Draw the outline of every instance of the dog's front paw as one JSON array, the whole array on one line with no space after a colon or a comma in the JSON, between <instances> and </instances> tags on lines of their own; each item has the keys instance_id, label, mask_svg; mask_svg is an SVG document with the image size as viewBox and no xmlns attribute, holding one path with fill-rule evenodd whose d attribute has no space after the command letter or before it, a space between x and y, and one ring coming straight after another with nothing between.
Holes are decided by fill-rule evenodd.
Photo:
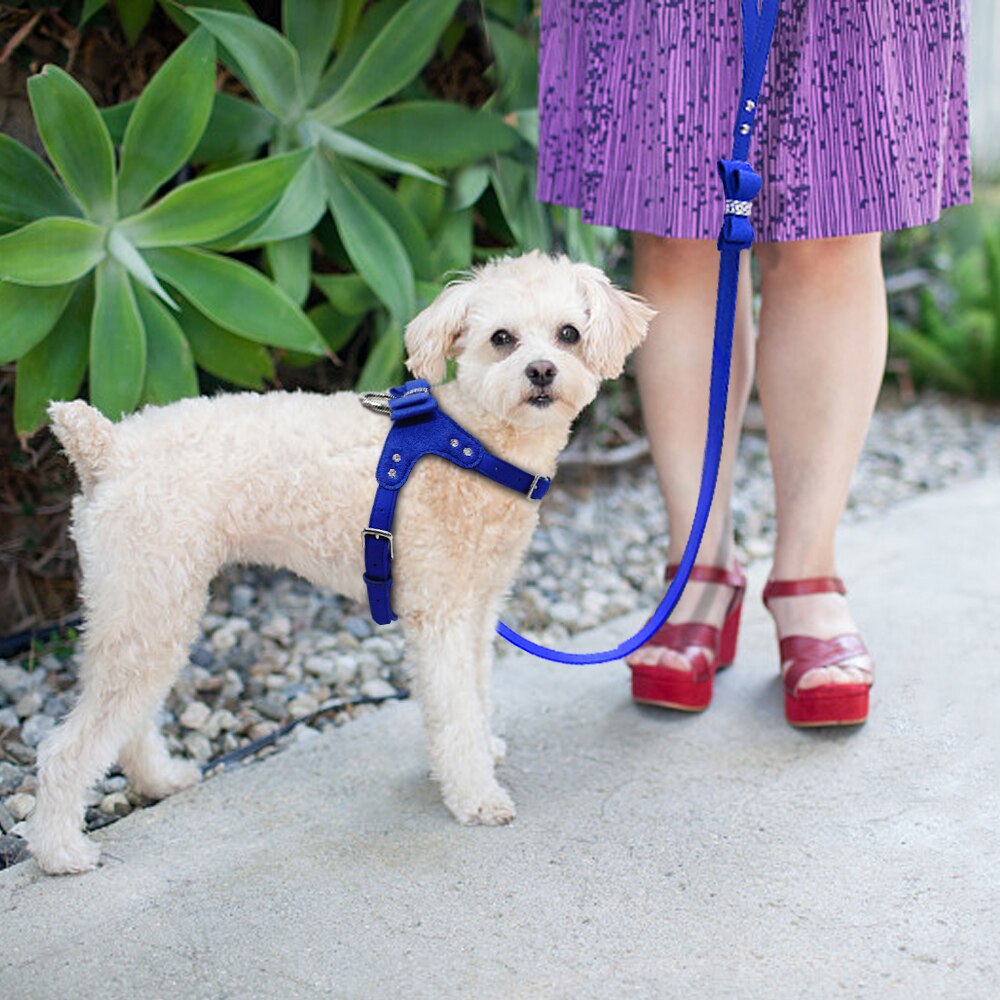
<instances>
[{"instance_id":1,"label":"dog's front paw","mask_svg":"<svg viewBox=\"0 0 1000 1000\"><path fill-rule=\"evenodd\" d=\"M31 853L42 871L50 875L75 874L91 870L97 866L100 856L100 846L77 831L62 838L51 838L38 833L29 822L28 833L28 842Z\"/></svg>"},{"instance_id":2,"label":"dog's front paw","mask_svg":"<svg viewBox=\"0 0 1000 1000\"><path fill-rule=\"evenodd\" d=\"M493 826L510 824L517 814L513 801L506 791L496 783L484 796L445 796L445 803L458 821L465 825L486 825Z\"/></svg>"}]
</instances>

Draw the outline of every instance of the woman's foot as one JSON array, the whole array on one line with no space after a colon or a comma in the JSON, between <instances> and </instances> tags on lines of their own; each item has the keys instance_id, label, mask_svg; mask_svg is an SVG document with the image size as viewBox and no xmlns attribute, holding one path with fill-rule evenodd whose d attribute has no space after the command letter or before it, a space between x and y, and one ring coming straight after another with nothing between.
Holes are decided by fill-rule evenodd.
<instances>
[{"instance_id":1,"label":"woman's foot","mask_svg":"<svg viewBox=\"0 0 1000 1000\"><path fill-rule=\"evenodd\" d=\"M731 569L695 565L691 571L690 580L670 621L659 628L646 644L628 657L627 662L632 672L632 695L637 702L690 711L703 711L710 704L715 671L733 663L746 580L739 565ZM666 574L668 581L675 574L677 567L670 565Z\"/></svg>"},{"instance_id":2,"label":"woman's foot","mask_svg":"<svg viewBox=\"0 0 1000 1000\"><path fill-rule=\"evenodd\" d=\"M785 688L786 717L794 725L821 726L864 722L868 712L868 690L872 683L874 663L859 635L847 605L843 583L837 577L815 577L793 580L770 580L764 590L764 601L775 620L781 654L781 670Z\"/></svg>"},{"instance_id":3,"label":"woman's foot","mask_svg":"<svg viewBox=\"0 0 1000 1000\"><path fill-rule=\"evenodd\" d=\"M739 565L734 563L731 572L740 575L731 579L731 583L715 582L693 578L705 567L696 566L674 610L669 617L669 624L703 623L717 630L722 630L728 611L733 603L738 579L743 575ZM629 665L642 665L661 666L689 672L692 668L692 655L674 647L657 641L655 635L653 640L628 656L627 661ZM716 650L708 646L699 647L709 666L714 666ZM667 580L672 579L675 564L668 566Z\"/></svg>"}]
</instances>

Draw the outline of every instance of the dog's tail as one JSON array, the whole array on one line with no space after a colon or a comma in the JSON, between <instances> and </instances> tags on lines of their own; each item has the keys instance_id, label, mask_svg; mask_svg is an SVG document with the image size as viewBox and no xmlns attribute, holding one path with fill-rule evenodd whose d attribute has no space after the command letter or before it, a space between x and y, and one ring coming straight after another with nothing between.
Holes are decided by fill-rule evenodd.
<instances>
[{"instance_id":1,"label":"dog's tail","mask_svg":"<svg viewBox=\"0 0 1000 1000\"><path fill-rule=\"evenodd\" d=\"M76 400L69 402L52 402L48 410L53 430L73 464L85 492L89 492L96 484L106 466L112 447L112 423L96 409L81 400Z\"/></svg>"}]
</instances>

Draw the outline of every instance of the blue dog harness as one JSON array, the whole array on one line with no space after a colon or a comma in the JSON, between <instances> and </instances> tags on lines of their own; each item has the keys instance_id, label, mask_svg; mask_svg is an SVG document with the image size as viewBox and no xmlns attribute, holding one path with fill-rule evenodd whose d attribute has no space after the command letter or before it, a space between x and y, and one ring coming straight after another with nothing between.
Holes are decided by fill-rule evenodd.
<instances>
[{"instance_id":1,"label":"blue dog harness","mask_svg":"<svg viewBox=\"0 0 1000 1000\"><path fill-rule=\"evenodd\" d=\"M367 393L362 396L364 406L391 417L392 424L376 468L377 489L367 528L363 532L365 580L372 617L379 624L387 624L396 619L391 607L390 591L392 580L393 539L392 528L398 495L416 462L425 455L437 455L465 469L474 471L525 496L529 501L540 501L552 485L548 477L531 474L494 455L475 437L440 410L427 381L418 379L390 389L385 393Z\"/></svg>"}]
</instances>

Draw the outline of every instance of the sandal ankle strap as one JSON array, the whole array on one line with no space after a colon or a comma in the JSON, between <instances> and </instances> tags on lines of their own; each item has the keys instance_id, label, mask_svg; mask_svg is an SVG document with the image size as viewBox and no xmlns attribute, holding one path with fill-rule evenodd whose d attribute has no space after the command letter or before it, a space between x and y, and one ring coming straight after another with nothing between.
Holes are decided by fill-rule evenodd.
<instances>
[{"instance_id":1,"label":"sandal ankle strap","mask_svg":"<svg viewBox=\"0 0 1000 1000\"><path fill-rule=\"evenodd\" d=\"M765 585L762 596L763 602L766 607L772 598L809 595L820 593L838 593L844 596L847 592L845 585L839 577L830 576L799 579L795 580L769 580Z\"/></svg>"},{"instance_id":2,"label":"sandal ankle strap","mask_svg":"<svg viewBox=\"0 0 1000 1000\"><path fill-rule=\"evenodd\" d=\"M739 563L736 563L733 569L695 564L692 568L689 577L690 581L720 584L724 584L737 589L745 588L746 584L746 577ZM667 564L664 576L666 581L671 580L676 574L680 564Z\"/></svg>"}]
</instances>

